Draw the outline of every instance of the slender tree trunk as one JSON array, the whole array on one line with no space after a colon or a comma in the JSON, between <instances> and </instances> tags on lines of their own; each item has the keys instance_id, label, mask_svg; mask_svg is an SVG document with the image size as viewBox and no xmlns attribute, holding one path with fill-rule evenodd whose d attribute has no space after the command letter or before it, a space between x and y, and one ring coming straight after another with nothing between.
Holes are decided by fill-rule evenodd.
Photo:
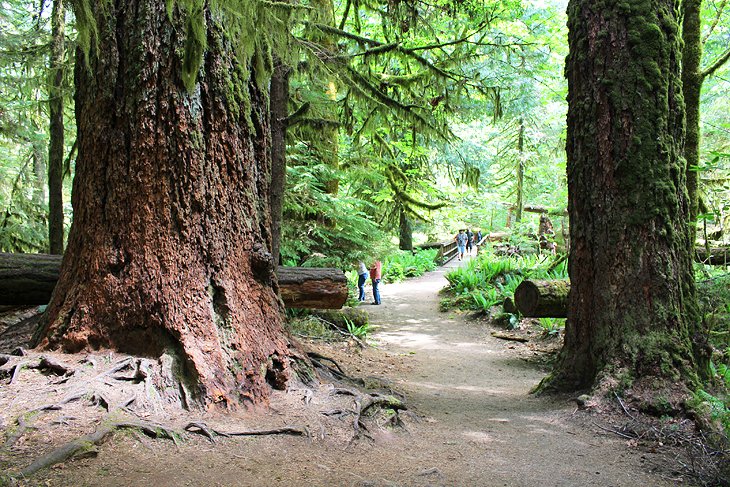
<instances>
[{"instance_id":1,"label":"slender tree trunk","mask_svg":"<svg viewBox=\"0 0 730 487\"><path fill-rule=\"evenodd\" d=\"M410 220L404 210L400 208L399 225L399 249L404 250L413 251L413 233L411 224Z\"/></svg>"},{"instance_id":2,"label":"slender tree trunk","mask_svg":"<svg viewBox=\"0 0 730 487\"><path fill-rule=\"evenodd\" d=\"M33 167L35 178L33 197L34 203L41 208L45 208L47 200L47 186L46 182L47 178L47 167L46 158L47 150L44 143L36 140L33 144Z\"/></svg>"},{"instance_id":3,"label":"slender tree trunk","mask_svg":"<svg viewBox=\"0 0 730 487\"><path fill-rule=\"evenodd\" d=\"M48 167L49 209L48 225L49 233L49 246L51 254L62 254L64 245L63 182L64 137L63 102L63 89L65 46L65 10L63 0L54 0L51 19L52 29L50 66L49 101L50 135Z\"/></svg>"},{"instance_id":4,"label":"slender tree trunk","mask_svg":"<svg viewBox=\"0 0 730 487\"><path fill-rule=\"evenodd\" d=\"M571 286L564 347L554 373L543 384L558 389L573 390L592 386L604 374L626 373L633 377L693 381L706 370L708 359L698 316L690 253L689 202L685 187L685 166L682 156L684 133L684 107L680 74L681 53L676 0L655 0L623 3L589 0L571 0L568 7L570 52L566 68L569 85L568 137L567 142L570 229L571 245L569 267Z\"/></svg>"},{"instance_id":5,"label":"slender tree trunk","mask_svg":"<svg viewBox=\"0 0 730 487\"><path fill-rule=\"evenodd\" d=\"M682 28L682 36L684 43L682 62L682 81L683 91L686 107L686 136L684 154L687 164L686 173L687 189L690 206L690 222L694 225L697 217L699 197L698 193L699 175L697 168L700 162L700 95L703 82L700 67L702 55L701 28L701 20L700 16L702 0L684 0L683 5L684 16Z\"/></svg>"},{"instance_id":6,"label":"slender tree trunk","mask_svg":"<svg viewBox=\"0 0 730 487\"><path fill-rule=\"evenodd\" d=\"M516 222L521 222L524 203L524 174L525 168L523 156L524 156L524 123L523 119L519 119L518 146L517 186L516 193L516 203L515 218Z\"/></svg>"},{"instance_id":7,"label":"slender tree trunk","mask_svg":"<svg viewBox=\"0 0 730 487\"><path fill-rule=\"evenodd\" d=\"M271 252L276 264L280 263L280 250L281 230L283 215L283 202L286 184L286 139L289 93L289 78L291 69L279 59L275 59L275 63L270 86L271 139L272 165L270 201L272 220L271 228L272 238L272 247Z\"/></svg>"},{"instance_id":8,"label":"slender tree trunk","mask_svg":"<svg viewBox=\"0 0 730 487\"><path fill-rule=\"evenodd\" d=\"M171 21L164 2L153 0L130 0L119 3L91 3L99 33L97 48L92 47L88 63L76 63L76 113L78 129L78 155L73 191L74 219L58 282L38 337L42 348L75 351L108 347L133 354L172 359L184 397L195 398L194 404L228 406L265 400L271 387L282 387L289 374L290 345L282 329L282 305L278 297L271 249L269 191L271 163L268 101L248 67L240 64L221 25L222 12L211 13L207 3L200 18L188 22L205 22L207 48L193 90L183 88L181 53L185 52L185 22L176 6Z\"/></svg>"},{"instance_id":9,"label":"slender tree trunk","mask_svg":"<svg viewBox=\"0 0 730 487\"><path fill-rule=\"evenodd\" d=\"M322 119L327 121L317 128L315 134L317 140L312 144L321 161L333 170L339 170L339 129L336 123L338 119L337 108L337 84L335 78L321 73L320 87L324 93L326 102L323 107ZM312 18L314 22L328 26L334 26L334 9L333 0L313 0ZM313 40L321 45L326 51L334 54L337 50L336 39L330 34L316 31ZM337 194L339 190L339 179L336 175L323 181L326 192L330 194Z\"/></svg>"}]
</instances>

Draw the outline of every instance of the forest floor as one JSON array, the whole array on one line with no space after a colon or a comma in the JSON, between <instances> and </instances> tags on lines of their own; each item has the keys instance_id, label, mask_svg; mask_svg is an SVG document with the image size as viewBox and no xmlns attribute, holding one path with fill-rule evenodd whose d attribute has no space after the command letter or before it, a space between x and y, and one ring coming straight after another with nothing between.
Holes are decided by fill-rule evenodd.
<instances>
[{"instance_id":1,"label":"forest floor","mask_svg":"<svg viewBox=\"0 0 730 487\"><path fill-rule=\"evenodd\" d=\"M200 435L186 435L179 441L151 439L133 430L120 431L89 455L58 464L19 482L23 485L66 486L331 486L579 486L694 485L678 465L678 452L669 446L620 436L618 419L587 403L580 409L573 397L538 396L528 393L546 374L545 359L558 348L559 339L543 337L537 328L518 330L526 343L495 338L491 323L464 313L439 311L439 291L447 284L443 274L459 261L419 278L382 287L382 306L364 305L374 327L364 350L352 342L303 341L304 347L337 361L347 375L365 378L368 385L401 393L409 410L400 413L400 427L377 427L377 419L369 423L368 435L355 435L352 416L346 414L353 397L339 396L335 386L324 381L320 386L299 386L272 395L270 408L232 414L186 417L182 412L144 413L147 419L181 427L193 419L223 431L258 428L305 427L311 436L276 435L217 439L215 443ZM92 415L76 400L59 409L33 414L33 427L0 451L0 470L17 471L50 448L92 431L105 416L108 405ZM13 383L0 385L0 430L9 438L17 428L16 418L24 411L72 393L57 380L30 370L22 372ZM119 356L109 354L91 362L116 364ZM84 356L65 360L80 368ZM341 414L331 414L339 406Z\"/></svg>"}]
</instances>

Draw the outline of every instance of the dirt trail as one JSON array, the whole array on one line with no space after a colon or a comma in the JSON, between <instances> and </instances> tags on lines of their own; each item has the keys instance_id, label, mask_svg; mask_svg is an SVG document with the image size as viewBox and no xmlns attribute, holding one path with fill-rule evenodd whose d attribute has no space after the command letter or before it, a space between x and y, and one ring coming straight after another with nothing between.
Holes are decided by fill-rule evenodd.
<instances>
[{"instance_id":1,"label":"dirt trail","mask_svg":"<svg viewBox=\"0 0 730 487\"><path fill-rule=\"evenodd\" d=\"M348 445L333 438L318 439L310 443L300 438L270 437L219 441L215 446L202 441L185 443L176 448L167 443L120 436L103 447L97 458L72 462L51 471L45 478L49 485L264 486L272 485L357 486L599 486L677 485L669 479L651 473L652 454L627 447L618 437L594 427L588 419L574 416L575 404L567 399L535 398L527 393L545 374L520 356L520 347L527 346L492 338L486 325L465 320L460 314L438 312L438 292L446 283L443 274L458 261L444 268L407 282L382 286L382 306L365 306L377 328L373 336L378 347L361 356L336 355L346 370L354 375L385 375L397 389L405 393L409 407L421 418L407 422L407 431L377 433L375 441L363 440ZM283 403L274 402L264 418L276 417ZM385 362L367 358L368 354L385 357ZM310 406L316 415L318 405Z\"/></svg>"}]
</instances>

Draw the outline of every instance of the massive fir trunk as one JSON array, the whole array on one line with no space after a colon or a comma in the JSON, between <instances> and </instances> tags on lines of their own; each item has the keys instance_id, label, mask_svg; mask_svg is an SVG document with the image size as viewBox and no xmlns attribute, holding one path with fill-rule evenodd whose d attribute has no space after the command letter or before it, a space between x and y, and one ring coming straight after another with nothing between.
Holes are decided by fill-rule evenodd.
<instances>
[{"instance_id":1,"label":"massive fir trunk","mask_svg":"<svg viewBox=\"0 0 730 487\"><path fill-rule=\"evenodd\" d=\"M205 6L201 17L187 21L207 23L207 46L193 91L185 90L181 78L186 26L175 7L172 23L163 2L156 0L131 0L123 2L92 3L99 39L87 62L76 63L76 111L79 149L73 191L74 218L59 280L47 313L47 323L40 333L40 347L72 352L107 347L138 355L172 357L183 391L205 406L215 402L226 406L265 399L271 386L282 387L289 373L289 346L282 329L282 306L277 294L269 232L270 130L265 96L245 65L241 65L221 31L218 15Z\"/></svg>"},{"instance_id":2,"label":"massive fir trunk","mask_svg":"<svg viewBox=\"0 0 730 487\"><path fill-rule=\"evenodd\" d=\"M630 377L660 377L693 380L709 361L702 345L690 254L689 205L685 185L685 165L682 155L684 135L684 110L679 73L681 57L677 6L675 0L654 0L642 2L616 2L589 0L571 0L568 7L570 52L566 70L569 84L568 137L567 145L570 229L571 245L569 271L571 286L565 345L555 371L545 384L560 389L590 388L602 374L626 374Z\"/></svg>"},{"instance_id":3,"label":"massive fir trunk","mask_svg":"<svg viewBox=\"0 0 730 487\"><path fill-rule=\"evenodd\" d=\"M49 207L49 240L50 254L62 254L64 242L63 183L64 127L63 113L64 103L63 91L65 44L65 13L64 0L54 0L53 5L51 23L52 27L51 52L49 67L50 78L49 83L49 100L50 136L48 166Z\"/></svg>"}]
</instances>

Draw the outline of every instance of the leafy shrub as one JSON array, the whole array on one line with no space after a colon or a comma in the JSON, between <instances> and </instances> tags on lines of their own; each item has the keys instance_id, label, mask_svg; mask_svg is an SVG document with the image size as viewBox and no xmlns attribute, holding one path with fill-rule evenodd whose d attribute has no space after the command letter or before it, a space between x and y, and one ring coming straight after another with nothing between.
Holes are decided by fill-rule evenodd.
<instances>
[{"instance_id":1,"label":"leafy shrub","mask_svg":"<svg viewBox=\"0 0 730 487\"><path fill-rule=\"evenodd\" d=\"M383 274L382 278L383 282L397 282L412 277L417 277L427 272L432 271L437 267L435 261L438 251L435 249L426 249L415 252L403 251L398 251L390 254L383 260Z\"/></svg>"}]
</instances>

